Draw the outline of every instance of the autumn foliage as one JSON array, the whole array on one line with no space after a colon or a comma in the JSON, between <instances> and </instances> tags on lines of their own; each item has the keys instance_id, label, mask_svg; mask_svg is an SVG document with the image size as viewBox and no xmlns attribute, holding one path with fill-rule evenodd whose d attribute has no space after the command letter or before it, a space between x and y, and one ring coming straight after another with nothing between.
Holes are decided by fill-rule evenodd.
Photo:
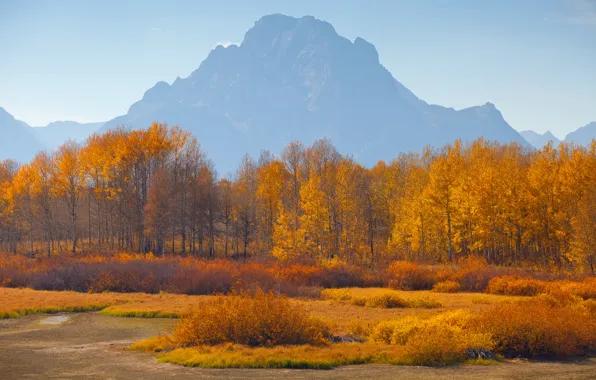
<instances>
[{"instance_id":1,"label":"autumn foliage","mask_svg":"<svg viewBox=\"0 0 596 380\"><path fill-rule=\"evenodd\" d=\"M245 293L222 297L218 297L212 301L206 303L179 322L172 337L179 346L208 345L215 345L225 343L235 343L250 346L268 346L294 344L320 344L324 342L327 333L327 328L323 322L310 316L299 307L291 304L289 300L279 295L258 291L254 294Z\"/></svg>"},{"instance_id":2,"label":"autumn foliage","mask_svg":"<svg viewBox=\"0 0 596 380\"><path fill-rule=\"evenodd\" d=\"M179 257L132 254L120 254L112 256L98 255L80 256L67 256L33 259L20 256L8 256L0 260L0 286L11 287L28 287L41 290L72 290L82 292L134 292L157 293L161 291L193 295L199 295L259 289L295 296L318 297L317 289L322 287L375 286L383 285L382 277L374 275L356 266L338 262L332 262L325 265L287 264L273 261L249 262L230 260L207 260L188 257Z\"/></svg>"},{"instance_id":3,"label":"autumn foliage","mask_svg":"<svg viewBox=\"0 0 596 380\"><path fill-rule=\"evenodd\" d=\"M382 271L393 261L423 262L428 264L459 263L470 258L502 266L525 266L594 273L596 236L596 142L587 148L572 145L548 146L536 151L513 144L504 145L480 139L468 144L459 143L417 154L401 154L390 163L380 162L372 168L361 167L351 158L340 155L330 141L322 139L305 148L300 142L291 142L278 157L265 150L258 158L245 157L232 177L221 178L196 139L179 128L156 123L143 130L117 130L91 136L84 144L68 142L54 152L40 152L32 162L21 165L11 161L0 163L0 249L6 252L51 255L67 252L127 252L192 255L207 258L251 258L320 262L337 259L370 270ZM478 271L475 276L456 280L464 289L477 290L486 287L484 274ZM411 287L397 280L396 287ZM414 287L433 287L427 282Z\"/></svg>"},{"instance_id":4,"label":"autumn foliage","mask_svg":"<svg viewBox=\"0 0 596 380\"><path fill-rule=\"evenodd\" d=\"M499 352L508 357L547 358L563 358L571 356L585 355L595 351L596 347L596 315L590 315L590 311L584 305L572 302L568 303L556 298L539 298L523 302L498 304L482 313L474 323L476 329L489 333L493 339Z\"/></svg>"}]
</instances>

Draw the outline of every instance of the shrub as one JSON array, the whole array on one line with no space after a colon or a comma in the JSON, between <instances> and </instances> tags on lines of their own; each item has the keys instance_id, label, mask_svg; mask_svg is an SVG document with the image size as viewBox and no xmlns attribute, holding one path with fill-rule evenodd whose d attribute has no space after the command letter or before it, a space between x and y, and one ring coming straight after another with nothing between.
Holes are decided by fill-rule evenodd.
<instances>
[{"instance_id":1,"label":"shrub","mask_svg":"<svg viewBox=\"0 0 596 380\"><path fill-rule=\"evenodd\" d=\"M512 295L521 296L534 296L546 292L548 284L546 282L533 279L523 278L519 278L512 276L502 276L491 279L487 288L487 292L494 294Z\"/></svg>"},{"instance_id":2,"label":"shrub","mask_svg":"<svg viewBox=\"0 0 596 380\"><path fill-rule=\"evenodd\" d=\"M396 294L386 293L382 293L374 296L367 297L365 305L366 307L381 308L403 308L408 307L408 302L403 298Z\"/></svg>"},{"instance_id":3,"label":"shrub","mask_svg":"<svg viewBox=\"0 0 596 380\"><path fill-rule=\"evenodd\" d=\"M567 291L584 299L596 299L596 277L589 277L580 282L564 282L562 281L556 284L558 286L562 289Z\"/></svg>"},{"instance_id":4,"label":"shrub","mask_svg":"<svg viewBox=\"0 0 596 380\"><path fill-rule=\"evenodd\" d=\"M476 330L489 333L495 341L497 350L504 355L510 357L520 356L529 358L544 357L555 357L559 358L576 355L584 355L596 349L596 319L580 308L567 305L555 305L544 297L521 302L509 303L499 303L484 311L474 323Z\"/></svg>"},{"instance_id":5,"label":"shrub","mask_svg":"<svg viewBox=\"0 0 596 380\"><path fill-rule=\"evenodd\" d=\"M389 344L406 344L410 337L411 337L419 331L426 328L433 329L437 329L445 326L456 327L462 329L466 328L472 319L472 315L467 310L455 310L436 315L436 316L426 319L416 316L410 316L395 320L389 320L380 322L371 332L371 339Z\"/></svg>"},{"instance_id":6,"label":"shrub","mask_svg":"<svg viewBox=\"0 0 596 380\"><path fill-rule=\"evenodd\" d=\"M360 296L356 297L352 297L352 298L350 301L351 304L357 306L366 306L367 300L368 302L368 297Z\"/></svg>"},{"instance_id":7,"label":"shrub","mask_svg":"<svg viewBox=\"0 0 596 380\"><path fill-rule=\"evenodd\" d=\"M423 319L417 316L409 316L396 320L379 322L369 335L372 340L388 344L404 346L404 353L403 362L407 364L424 365L443 365L462 362L466 359L468 349L492 350L494 346L490 334L475 331L469 328L471 322L473 318L469 312L464 310L449 311L427 319Z\"/></svg>"},{"instance_id":8,"label":"shrub","mask_svg":"<svg viewBox=\"0 0 596 380\"><path fill-rule=\"evenodd\" d=\"M425 322L418 317L410 316L395 321L392 325L392 330L390 340L388 343L393 344L399 344L401 345L406 344L410 337L411 337L415 334L424 326Z\"/></svg>"},{"instance_id":9,"label":"shrub","mask_svg":"<svg viewBox=\"0 0 596 380\"><path fill-rule=\"evenodd\" d=\"M417 298L410 298L406 300L407 307L412 308L423 308L427 309L440 308L443 306L440 302L434 299L426 297L419 297L421 298L415 297Z\"/></svg>"},{"instance_id":10,"label":"shrub","mask_svg":"<svg viewBox=\"0 0 596 380\"><path fill-rule=\"evenodd\" d=\"M229 293L234 285L234 278L235 274L230 266L223 265L219 263L208 264L210 265L200 266L196 265L179 268L170 278L167 285L167 291L173 293L196 295L201 295L219 293Z\"/></svg>"},{"instance_id":11,"label":"shrub","mask_svg":"<svg viewBox=\"0 0 596 380\"><path fill-rule=\"evenodd\" d=\"M361 318L357 318L349 321L346 332L351 335L354 335L365 339L369 337L373 331L374 326L373 323L365 321Z\"/></svg>"},{"instance_id":12,"label":"shrub","mask_svg":"<svg viewBox=\"0 0 596 380\"><path fill-rule=\"evenodd\" d=\"M450 280L446 280L448 281L443 281L435 284L432 289L434 292L441 293L456 293L460 291L460 284L457 282Z\"/></svg>"},{"instance_id":13,"label":"shrub","mask_svg":"<svg viewBox=\"0 0 596 380\"><path fill-rule=\"evenodd\" d=\"M382 321L377 324L372 330L370 337L373 341L386 343L387 344L391 344L394 331L399 320L385 320L387 321Z\"/></svg>"},{"instance_id":14,"label":"shrub","mask_svg":"<svg viewBox=\"0 0 596 380\"><path fill-rule=\"evenodd\" d=\"M235 295L218 297L214 300L205 304L200 308L181 320L175 328L174 337L178 344L183 346L204 345L214 345L224 343L233 343L251 346L263 346L287 344L318 344L323 342L327 333L327 328L321 321L311 317L302 309L297 306L292 305L288 299L279 295L258 291L253 295L246 293Z\"/></svg>"},{"instance_id":15,"label":"shrub","mask_svg":"<svg viewBox=\"0 0 596 380\"><path fill-rule=\"evenodd\" d=\"M418 365L439 366L464 362L467 357L467 353L469 349L485 349L489 350L493 347L489 335L476 333L461 329L460 327L447 325L438 325L426 324L408 339L404 351L404 358L407 363Z\"/></svg>"},{"instance_id":16,"label":"shrub","mask_svg":"<svg viewBox=\"0 0 596 380\"><path fill-rule=\"evenodd\" d=\"M313 285L321 286L327 288L358 287L364 287L378 285L380 283L375 283L375 279L368 277L363 269L359 267L340 262L332 262L322 267L318 273L318 277Z\"/></svg>"},{"instance_id":17,"label":"shrub","mask_svg":"<svg viewBox=\"0 0 596 380\"><path fill-rule=\"evenodd\" d=\"M391 264L386 271L386 275L388 279L388 285L392 288L404 290L420 290L431 289L436 281L431 271L427 268L415 263L403 261L398 261Z\"/></svg>"},{"instance_id":18,"label":"shrub","mask_svg":"<svg viewBox=\"0 0 596 380\"><path fill-rule=\"evenodd\" d=\"M348 301L352 299L353 298L352 293L350 290L346 289L325 289L321 291L321 297L324 299L332 300L337 301Z\"/></svg>"},{"instance_id":19,"label":"shrub","mask_svg":"<svg viewBox=\"0 0 596 380\"><path fill-rule=\"evenodd\" d=\"M483 291L487 286L490 280L498 275L498 273L503 271L503 269L487 265L484 259L473 257L468 257L460 262L459 268L450 277L450 279L460 284L460 289L466 291L470 291L474 292Z\"/></svg>"}]
</instances>

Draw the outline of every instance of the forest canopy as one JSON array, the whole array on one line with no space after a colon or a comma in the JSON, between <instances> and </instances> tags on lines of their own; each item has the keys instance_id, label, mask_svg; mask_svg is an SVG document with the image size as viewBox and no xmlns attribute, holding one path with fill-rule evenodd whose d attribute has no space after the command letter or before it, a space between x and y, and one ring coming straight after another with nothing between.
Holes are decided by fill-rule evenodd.
<instances>
[{"instance_id":1,"label":"forest canopy","mask_svg":"<svg viewBox=\"0 0 596 380\"><path fill-rule=\"evenodd\" d=\"M564 144L533 150L514 144L501 144L480 139L468 144L457 141L440 149L427 148L422 154L399 154L391 163L380 162L371 168L361 167L353 158L340 155L329 140L321 139L306 147L298 141L288 144L279 157L264 150L258 159L245 156L233 178L219 178L215 168L195 138L181 128L155 123L145 130L117 130L91 136L84 144L68 141L54 152L40 152L31 162L21 166L10 160L0 163L0 251L49 255L65 252L145 252L195 255L202 257L274 257L283 260L305 257L320 260L334 258L365 267L375 267L396 259L442 264L474 256L499 265L531 264L547 267L563 267L594 273L596 262L596 140L588 148Z\"/></svg>"}]
</instances>

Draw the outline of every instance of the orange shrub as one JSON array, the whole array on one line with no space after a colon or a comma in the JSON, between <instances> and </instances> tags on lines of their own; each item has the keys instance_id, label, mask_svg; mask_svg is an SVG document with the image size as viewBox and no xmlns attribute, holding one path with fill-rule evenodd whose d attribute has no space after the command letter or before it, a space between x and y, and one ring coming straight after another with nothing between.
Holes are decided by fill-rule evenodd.
<instances>
[{"instance_id":1,"label":"orange shrub","mask_svg":"<svg viewBox=\"0 0 596 380\"><path fill-rule=\"evenodd\" d=\"M488 293L505 295L528 296L534 296L546 292L548 288L548 284L547 282L526 278L518 278L513 276L494 277L489 283L487 289Z\"/></svg>"},{"instance_id":2,"label":"orange shrub","mask_svg":"<svg viewBox=\"0 0 596 380\"><path fill-rule=\"evenodd\" d=\"M562 281L557 283L557 286L559 286L563 289L586 300L591 299L596 299L596 277L589 277L580 282L574 282Z\"/></svg>"},{"instance_id":3,"label":"orange shrub","mask_svg":"<svg viewBox=\"0 0 596 380\"><path fill-rule=\"evenodd\" d=\"M461 261L457 269L448 279L458 282L461 290L477 292L482 291L486 288L491 279L505 273L505 269L487 265L484 259L471 256Z\"/></svg>"},{"instance_id":4,"label":"orange shrub","mask_svg":"<svg viewBox=\"0 0 596 380\"><path fill-rule=\"evenodd\" d=\"M391 264L386 271L389 287L404 290L423 290L432 288L436 281L430 269L412 262L400 261L396 261Z\"/></svg>"},{"instance_id":5,"label":"orange shrub","mask_svg":"<svg viewBox=\"0 0 596 380\"><path fill-rule=\"evenodd\" d=\"M194 265L181 268L174 273L169 279L166 289L168 292L193 295L201 295L217 293L227 293L233 288L235 274L233 268L220 262L216 262L205 265Z\"/></svg>"},{"instance_id":6,"label":"orange shrub","mask_svg":"<svg viewBox=\"0 0 596 380\"><path fill-rule=\"evenodd\" d=\"M576 355L585 355L596 349L596 319L588 314L584 309L570 305L562 305L551 302L543 297L526 301L513 303L499 303L486 310L473 322L477 331L489 333L495 342L497 351L508 357L515 357L520 356L530 358L542 357L546 358L551 357L561 358Z\"/></svg>"},{"instance_id":7,"label":"orange shrub","mask_svg":"<svg viewBox=\"0 0 596 380\"><path fill-rule=\"evenodd\" d=\"M443 293L456 293L460 291L460 284L457 282L450 280L445 281L439 282L434 285L432 289L434 292Z\"/></svg>"},{"instance_id":8,"label":"orange shrub","mask_svg":"<svg viewBox=\"0 0 596 380\"><path fill-rule=\"evenodd\" d=\"M321 321L309 316L302 308L293 304L285 297L271 293L257 291L254 295L247 293L228 296L221 296L203 305L177 324L173 336L178 345L184 346L205 345L214 345L224 343L234 343L252 346L266 346L288 344L318 344L324 342L327 332L327 328Z\"/></svg>"}]
</instances>

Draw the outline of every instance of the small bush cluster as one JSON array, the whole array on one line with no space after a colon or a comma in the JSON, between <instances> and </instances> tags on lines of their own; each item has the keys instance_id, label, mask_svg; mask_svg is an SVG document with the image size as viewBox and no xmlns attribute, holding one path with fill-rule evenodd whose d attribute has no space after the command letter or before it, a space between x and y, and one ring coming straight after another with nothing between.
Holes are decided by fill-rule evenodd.
<instances>
[{"instance_id":1,"label":"small bush cluster","mask_svg":"<svg viewBox=\"0 0 596 380\"><path fill-rule=\"evenodd\" d=\"M562 290L570 293L580 297L585 300L589 300L591 299L596 300L596 277L588 277L581 282L561 281L554 284Z\"/></svg>"},{"instance_id":2,"label":"small bush cluster","mask_svg":"<svg viewBox=\"0 0 596 380\"><path fill-rule=\"evenodd\" d=\"M596 299L596 278L589 277L580 282L566 281L544 281L531 278L525 278L513 276L500 276L492 279L489 284L486 290L489 293L506 295L529 296L535 296L541 294L549 293L561 294L561 292L579 297L585 300L590 299Z\"/></svg>"},{"instance_id":3,"label":"small bush cluster","mask_svg":"<svg viewBox=\"0 0 596 380\"><path fill-rule=\"evenodd\" d=\"M365 307L386 308L404 308L409 306L407 301L403 298L396 294L386 293L380 293L382 294L375 295L365 298Z\"/></svg>"},{"instance_id":4,"label":"small bush cluster","mask_svg":"<svg viewBox=\"0 0 596 380\"><path fill-rule=\"evenodd\" d=\"M460 284L460 289L464 291L475 292L479 292L484 291L491 279L501 275L507 274L513 269L487 265L485 261L479 258L472 257L461 260L454 273L448 275L447 279L454 281Z\"/></svg>"},{"instance_id":5,"label":"small bush cluster","mask_svg":"<svg viewBox=\"0 0 596 380\"><path fill-rule=\"evenodd\" d=\"M435 283L436 279L431 270L424 266L415 263L403 261L396 261L389 266L386 271L386 277L388 281L388 286L395 289L406 290L422 290L431 289Z\"/></svg>"},{"instance_id":6,"label":"small bush cluster","mask_svg":"<svg viewBox=\"0 0 596 380\"><path fill-rule=\"evenodd\" d=\"M341 302L348 302L356 306L362 306L376 308L437 308L442 307L441 303L430 298L418 297L403 297L397 292L389 290L385 290L369 296L354 296L349 289L324 289L321 293L321 298Z\"/></svg>"},{"instance_id":7,"label":"small bush cluster","mask_svg":"<svg viewBox=\"0 0 596 380\"><path fill-rule=\"evenodd\" d=\"M155 293L164 292L195 295L204 295L236 291L261 289L298 297L318 297L320 287L371 286L383 285L382 279L356 266L334 261L320 265L283 263L272 261L246 263L232 260L203 260L198 258L131 254L119 254L112 256L91 255L87 256L64 256L46 257L33 259L19 256L8 256L0 261L0 285L8 287L29 287L40 290L72 290L82 292L136 292Z\"/></svg>"},{"instance_id":8,"label":"small bush cluster","mask_svg":"<svg viewBox=\"0 0 596 380\"><path fill-rule=\"evenodd\" d=\"M250 346L264 346L298 344L319 344L324 342L327 334L327 327L320 321L310 316L302 309L294 305L285 297L272 293L257 291L254 295L246 293L235 295L218 297L214 300L206 303L183 319L177 324L173 336L179 346L215 345L225 343L232 343Z\"/></svg>"},{"instance_id":9,"label":"small bush cluster","mask_svg":"<svg viewBox=\"0 0 596 380\"><path fill-rule=\"evenodd\" d=\"M548 284L546 282L533 279L524 278L520 278L512 276L504 276L493 278L489 283L487 289L487 293L497 294L523 296L535 296L539 294L544 293L547 289Z\"/></svg>"},{"instance_id":10,"label":"small bush cluster","mask_svg":"<svg viewBox=\"0 0 596 380\"><path fill-rule=\"evenodd\" d=\"M442 293L456 293L460 291L461 287L459 283L452 280L445 280L447 281L442 281L435 284L432 288L433 292Z\"/></svg>"},{"instance_id":11,"label":"small bush cluster","mask_svg":"<svg viewBox=\"0 0 596 380\"><path fill-rule=\"evenodd\" d=\"M480 349L491 350L494 346L489 334L477 332L467 328L472 316L469 312L460 310L443 313L428 319L412 316L407 317L397 320L380 322L372 331L370 338L374 341L382 342L387 344L404 345L404 359L408 364L423 365L443 365L462 362L466 359L467 349Z\"/></svg>"},{"instance_id":12,"label":"small bush cluster","mask_svg":"<svg viewBox=\"0 0 596 380\"><path fill-rule=\"evenodd\" d=\"M522 302L508 303L500 303L483 312L473 323L476 330L489 333L495 343L497 351L508 357L545 358L562 358L570 356L585 355L596 349L596 319L586 306L581 303L569 303L553 296L546 296Z\"/></svg>"}]
</instances>

